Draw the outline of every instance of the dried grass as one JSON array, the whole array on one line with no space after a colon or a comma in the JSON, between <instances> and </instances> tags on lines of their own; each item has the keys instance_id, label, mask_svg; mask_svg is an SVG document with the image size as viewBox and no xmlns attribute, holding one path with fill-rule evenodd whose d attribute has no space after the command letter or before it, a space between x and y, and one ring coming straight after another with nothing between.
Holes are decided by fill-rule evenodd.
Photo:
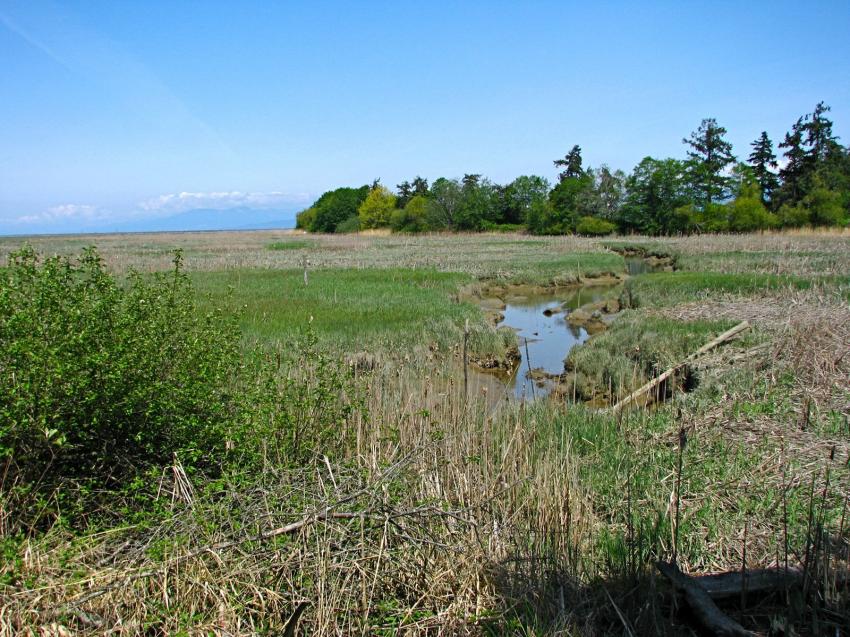
<instances>
[{"instance_id":1,"label":"dried grass","mask_svg":"<svg viewBox=\"0 0 850 637\"><path fill-rule=\"evenodd\" d=\"M270 466L266 475L231 484L212 494L196 483L193 503L175 501L176 513L154 528L125 527L78 538L58 530L27 542L20 577L29 584L5 589L0 616L0 635L50 634L51 626L77 634L171 634L189 626L192 634L249 635L268 630L281 631L299 608L301 629L312 635L369 634L379 630L403 627L404 634L481 634L487 626L498 626L516 605L537 604L542 614L558 615L556 596L541 594L541 577L579 570L569 563L589 534L594 521L566 454L538 449L536 433L525 412L513 412L498 421L480 417L481 410L468 408L456 390L445 394L435 413L426 415L417 407L383 412L381 391L375 393L377 418L360 422L355 433L356 449L349 462L332 463L325 457L300 470L280 471ZM186 493L185 475L175 469L175 489Z\"/></svg>"}]
</instances>

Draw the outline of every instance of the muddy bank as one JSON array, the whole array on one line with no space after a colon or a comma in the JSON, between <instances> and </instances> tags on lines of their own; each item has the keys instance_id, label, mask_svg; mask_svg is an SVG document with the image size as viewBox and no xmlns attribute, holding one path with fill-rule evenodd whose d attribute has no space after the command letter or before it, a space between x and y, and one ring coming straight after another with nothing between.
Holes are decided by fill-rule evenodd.
<instances>
[{"instance_id":1,"label":"muddy bank","mask_svg":"<svg viewBox=\"0 0 850 637\"><path fill-rule=\"evenodd\" d=\"M655 272L670 272L677 269L677 260L675 255L641 246L619 246L608 248L624 257L626 268L626 273L630 276Z\"/></svg>"}]
</instances>

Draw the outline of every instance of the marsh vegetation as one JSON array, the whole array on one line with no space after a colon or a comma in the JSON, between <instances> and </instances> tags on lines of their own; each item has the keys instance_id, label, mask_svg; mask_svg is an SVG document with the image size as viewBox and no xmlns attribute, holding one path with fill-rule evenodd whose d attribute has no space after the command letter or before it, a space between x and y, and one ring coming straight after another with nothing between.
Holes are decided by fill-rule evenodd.
<instances>
[{"instance_id":1,"label":"marsh vegetation","mask_svg":"<svg viewBox=\"0 0 850 637\"><path fill-rule=\"evenodd\" d=\"M2 634L588 634L692 634L694 620L654 564L671 558L690 574L788 567L804 573L802 587L720 602L723 612L750 630L829 635L850 629L847 583L850 527L850 236L840 231L674 237L580 238L491 233L468 235L305 235L270 232L35 237L22 253L19 241L0 239L0 252L12 256L2 274L0 321L2 392L0 507ZM505 385L464 382L464 339L469 367L487 361L528 360L505 310L537 304L534 311L554 333L576 337L546 397L504 401ZM609 406L727 329L746 319L752 328L688 365L648 405L613 414ZM582 312L605 325L596 333L567 324ZM626 259L652 258L647 267L627 268Z\"/></svg>"}]
</instances>

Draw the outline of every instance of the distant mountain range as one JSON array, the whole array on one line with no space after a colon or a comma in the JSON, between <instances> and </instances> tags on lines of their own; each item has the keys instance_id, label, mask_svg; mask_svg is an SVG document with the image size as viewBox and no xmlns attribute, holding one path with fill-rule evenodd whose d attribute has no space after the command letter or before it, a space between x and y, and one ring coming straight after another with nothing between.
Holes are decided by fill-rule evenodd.
<instances>
[{"instance_id":1,"label":"distant mountain range","mask_svg":"<svg viewBox=\"0 0 850 637\"><path fill-rule=\"evenodd\" d=\"M279 209L274 210L243 208L233 208L224 210L210 209L194 209L168 217L151 219L140 219L117 225L112 231L118 232L161 231L202 231L225 230L242 230L292 228L295 224L295 215L298 209L283 210Z\"/></svg>"},{"instance_id":2,"label":"distant mountain range","mask_svg":"<svg viewBox=\"0 0 850 637\"><path fill-rule=\"evenodd\" d=\"M114 222L103 220L96 222L85 222L66 220L50 223L31 224L15 223L10 225L0 224L0 235L57 234L88 233L200 231L243 230L282 229L294 228L295 223L295 215L300 208L286 209L258 209L241 207L222 210L218 209L195 209L164 217L150 217Z\"/></svg>"}]
</instances>

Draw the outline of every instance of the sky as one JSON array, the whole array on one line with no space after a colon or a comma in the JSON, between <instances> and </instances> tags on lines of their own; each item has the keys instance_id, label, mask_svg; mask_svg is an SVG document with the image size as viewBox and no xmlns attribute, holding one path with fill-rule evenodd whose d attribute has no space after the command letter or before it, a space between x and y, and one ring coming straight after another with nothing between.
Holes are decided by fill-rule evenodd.
<instances>
[{"instance_id":1,"label":"sky","mask_svg":"<svg viewBox=\"0 0 850 637\"><path fill-rule=\"evenodd\" d=\"M298 210L329 188L367 184L376 178L389 187L418 175L432 179L479 172L502 184L524 173L556 177L553 161L579 143L586 163L629 170L645 156L684 157L683 139L707 116L725 126L739 158L750 153L749 143L765 129L777 144L797 118L822 101L831 106L835 133L850 143L850 2L532 2L256 2L87 0L76 2L0 0L0 234L108 229L129 219L140 225L192 209Z\"/></svg>"}]
</instances>

